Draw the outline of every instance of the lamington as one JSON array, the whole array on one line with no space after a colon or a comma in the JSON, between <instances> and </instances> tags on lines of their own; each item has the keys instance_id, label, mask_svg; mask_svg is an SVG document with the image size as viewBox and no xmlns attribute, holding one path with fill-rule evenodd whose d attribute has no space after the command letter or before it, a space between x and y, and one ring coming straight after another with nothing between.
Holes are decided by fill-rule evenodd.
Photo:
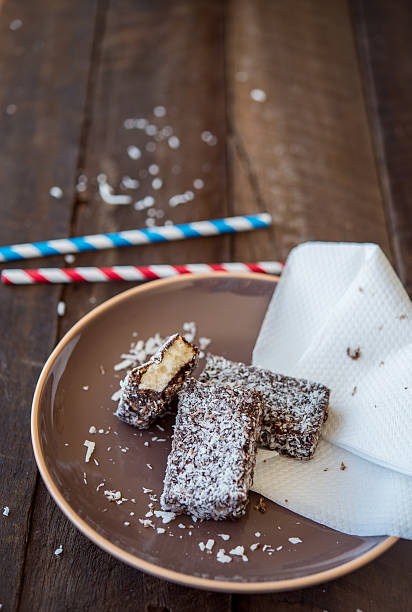
<instances>
[{"instance_id":1,"label":"lamington","mask_svg":"<svg viewBox=\"0 0 412 612\"><path fill-rule=\"evenodd\" d=\"M184 381L191 373L197 364L200 350L183 337L176 333L168 338L155 355L147 362L129 371L122 384L122 392L115 415L121 420L140 429L147 429L157 418L162 416L171 408Z\"/></svg>"},{"instance_id":2,"label":"lamington","mask_svg":"<svg viewBox=\"0 0 412 612\"><path fill-rule=\"evenodd\" d=\"M322 425L327 420L330 390L322 384L302 379L298 379L274 373L268 370L246 365L240 362L234 362L220 356L208 354L206 358L206 365L198 379L204 383L222 384L242 388L258 390L262 393L264 404L264 413L260 445L286 455L303 460L308 460L313 456L320 436Z\"/></svg>"},{"instance_id":3,"label":"lamington","mask_svg":"<svg viewBox=\"0 0 412 612\"><path fill-rule=\"evenodd\" d=\"M211 519L218 520L238 518L245 513L256 459L257 443L260 434L263 411L262 397L260 393L244 389L218 385L206 385L190 378L183 386L179 395L177 415L171 451L168 458L163 492L160 501L162 509L187 514L197 519Z\"/></svg>"}]
</instances>

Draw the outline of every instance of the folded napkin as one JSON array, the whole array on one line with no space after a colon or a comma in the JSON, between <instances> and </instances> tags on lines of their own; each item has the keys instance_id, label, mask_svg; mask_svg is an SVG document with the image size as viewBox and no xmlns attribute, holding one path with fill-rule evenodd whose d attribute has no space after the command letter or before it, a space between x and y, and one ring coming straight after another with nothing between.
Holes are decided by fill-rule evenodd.
<instances>
[{"instance_id":1,"label":"folded napkin","mask_svg":"<svg viewBox=\"0 0 412 612\"><path fill-rule=\"evenodd\" d=\"M410 300L384 254L376 244L307 243L294 249L289 256L284 272L268 308L253 354L253 364L286 375L305 378L326 384L331 390L329 418L323 429L322 439L313 459L305 463L279 456L270 451L259 451L253 489L276 502L316 521L345 532L358 535L394 535L412 539L412 309Z\"/></svg>"}]
</instances>

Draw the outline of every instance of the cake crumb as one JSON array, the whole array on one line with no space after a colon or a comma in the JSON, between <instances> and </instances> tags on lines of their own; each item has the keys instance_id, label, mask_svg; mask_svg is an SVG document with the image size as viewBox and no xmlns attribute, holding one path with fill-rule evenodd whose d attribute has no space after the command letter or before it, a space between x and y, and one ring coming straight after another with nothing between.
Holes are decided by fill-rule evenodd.
<instances>
[{"instance_id":1,"label":"cake crumb","mask_svg":"<svg viewBox=\"0 0 412 612\"><path fill-rule=\"evenodd\" d=\"M352 396L354 396L357 392L357 387L356 384L353 388L352 392Z\"/></svg>"},{"instance_id":2,"label":"cake crumb","mask_svg":"<svg viewBox=\"0 0 412 612\"><path fill-rule=\"evenodd\" d=\"M152 527L153 529L155 528L151 520L149 519L143 519L139 518L139 522L143 525L144 528Z\"/></svg>"},{"instance_id":3,"label":"cake crumb","mask_svg":"<svg viewBox=\"0 0 412 612\"><path fill-rule=\"evenodd\" d=\"M258 504L254 506L255 507L253 508L262 513L265 513L267 509L266 504L262 496L261 498L260 496Z\"/></svg>"},{"instance_id":4,"label":"cake crumb","mask_svg":"<svg viewBox=\"0 0 412 612\"><path fill-rule=\"evenodd\" d=\"M340 469L340 470L344 471L347 467L344 463L345 462L341 462Z\"/></svg>"},{"instance_id":5,"label":"cake crumb","mask_svg":"<svg viewBox=\"0 0 412 612\"><path fill-rule=\"evenodd\" d=\"M349 347L347 347L346 352L347 355L353 360L357 360L361 356L361 352L360 347L357 347L357 348L353 350Z\"/></svg>"}]
</instances>

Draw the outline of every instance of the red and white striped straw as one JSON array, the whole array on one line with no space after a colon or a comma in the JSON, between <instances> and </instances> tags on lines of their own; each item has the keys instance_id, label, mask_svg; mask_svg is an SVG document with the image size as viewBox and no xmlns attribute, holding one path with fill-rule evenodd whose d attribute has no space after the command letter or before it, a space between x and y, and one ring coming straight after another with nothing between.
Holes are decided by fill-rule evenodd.
<instances>
[{"instance_id":1,"label":"red and white striped straw","mask_svg":"<svg viewBox=\"0 0 412 612\"><path fill-rule=\"evenodd\" d=\"M16 285L30 285L40 283L48 283L52 284L59 283L124 281L143 281L171 277L184 274L208 273L217 271L243 273L255 272L276 275L280 274L284 266L283 262L265 261L267 262L245 263L195 264L173 265L129 266L97 267L53 268L23 269L4 269L1 274L2 283Z\"/></svg>"}]
</instances>

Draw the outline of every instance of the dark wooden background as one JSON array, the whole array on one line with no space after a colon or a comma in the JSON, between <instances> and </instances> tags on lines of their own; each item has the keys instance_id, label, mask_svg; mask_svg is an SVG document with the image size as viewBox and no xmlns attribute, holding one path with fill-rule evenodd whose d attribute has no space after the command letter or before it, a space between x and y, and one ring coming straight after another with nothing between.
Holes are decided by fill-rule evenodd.
<instances>
[{"instance_id":1,"label":"dark wooden background","mask_svg":"<svg viewBox=\"0 0 412 612\"><path fill-rule=\"evenodd\" d=\"M115 187L133 166L124 151L136 135L121 128L125 117L149 116L154 105L165 105L183 145L176 152L152 153L150 159L168 169L167 187L171 194L185 191L202 168L205 187L191 204L171 210L164 199L165 215L177 222L266 210L274 216L274 229L255 234L104 252L77 256L76 265L127 263L184 263L190 261L284 259L292 246L309 239L379 242L412 294L412 6L407 0L229 0L0 0L0 244L138 227L145 218L130 207L109 207L96 196L96 175L103 171ZM10 516L0 516L0 601L4 610L79 611L85 610L166 612L203 611L362 612L412 611L411 542L402 541L370 565L334 582L296 592L245 596L201 592L167 583L129 568L95 547L75 530L52 501L37 474L30 443L30 403L36 380L51 349L66 330L94 305L130 286L115 283L104 286L0 288L0 467L0 506L10 506ZM218 136L217 146L208 148L198 136L205 129ZM78 194L74 187L81 171L89 177L88 191ZM268 94L264 104L251 101L250 89L261 88ZM51 185L60 186L65 194L60 201L48 196ZM67 302L67 314L59 320L55 309L59 300ZM61 257L37 262L43 265L64 265ZM63 542L64 554L57 559L52 552ZM24 24L12 31L9 24L19 18Z\"/></svg>"}]
</instances>

